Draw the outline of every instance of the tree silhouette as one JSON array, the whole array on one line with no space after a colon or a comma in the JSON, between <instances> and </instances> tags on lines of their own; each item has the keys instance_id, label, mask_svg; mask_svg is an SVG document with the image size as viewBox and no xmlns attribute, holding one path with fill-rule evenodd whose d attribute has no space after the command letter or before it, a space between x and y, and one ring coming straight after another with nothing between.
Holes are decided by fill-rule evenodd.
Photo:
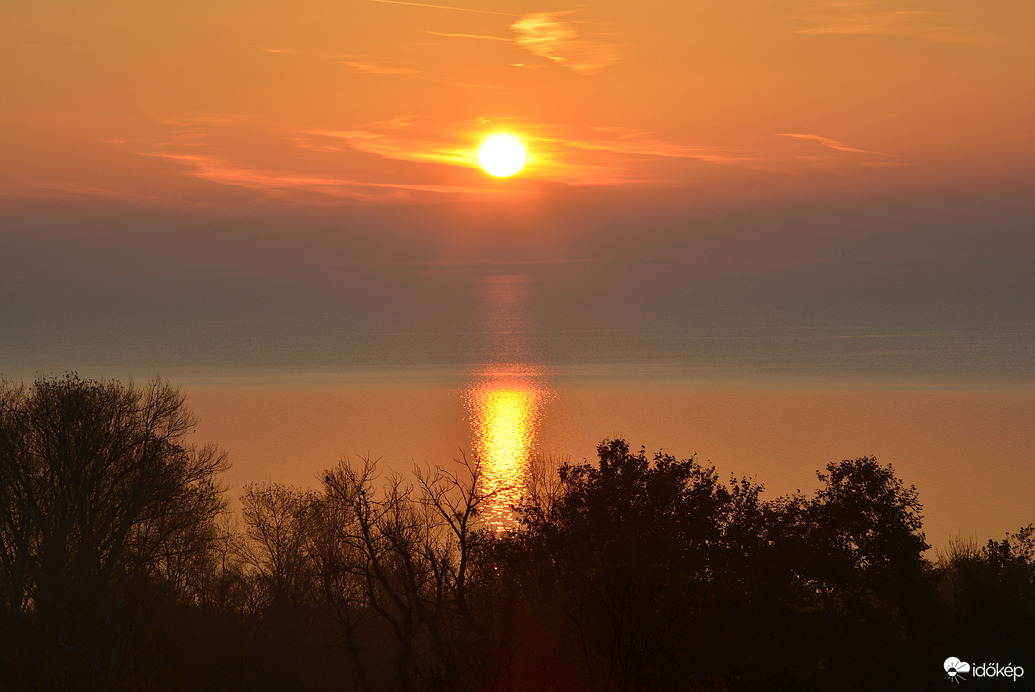
<instances>
[{"instance_id":1,"label":"tree silhouette","mask_svg":"<svg viewBox=\"0 0 1035 692\"><path fill-rule=\"evenodd\" d=\"M309 524L315 520L318 498L315 492L302 490L276 483L253 484L247 485L241 497L242 513L245 525L245 539L242 552L249 564L255 569L263 590L267 606L274 609L300 605L310 600L315 585Z\"/></svg>"},{"instance_id":2,"label":"tree silhouette","mask_svg":"<svg viewBox=\"0 0 1035 692\"><path fill-rule=\"evenodd\" d=\"M872 456L827 465L826 473L818 473L817 478L824 484L806 510L807 538L814 558L816 587L831 598L857 598L866 594L877 596L894 605L902 604L902 590L914 585L922 576L924 564L922 554L929 547L922 531L922 510L915 487L906 487L895 475L893 467L880 465Z\"/></svg>"},{"instance_id":3,"label":"tree silhouette","mask_svg":"<svg viewBox=\"0 0 1035 692\"><path fill-rule=\"evenodd\" d=\"M624 439L604 441L598 448L598 464L565 465L560 469L561 491L558 499L545 505L532 503L523 509L524 530L501 539L491 559L499 561L501 580L515 579L541 612L540 619L563 627L562 650L581 653L584 680L589 689L682 689L689 677L716 663L705 633L716 625L721 609L717 605L715 584L737 567L749 549L745 542L751 532L743 529L759 516L758 487L744 479L723 484L711 467L659 453L649 460L643 449L633 454ZM563 674L564 661L556 661L559 676Z\"/></svg>"},{"instance_id":4,"label":"tree silhouette","mask_svg":"<svg viewBox=\"0 0 1035 692\"><path fill-rule=\"evenodd\" d=\"M785 573L795 582L798 616L796 648L805 653L802 660L822 686L835 688L853 677L861 684L883 687L905 684L917 673L915 644L919 634L937 615L933 587L923 552L929 547L922 531L922 509L915 487L905 485L896 475L892 466L879 464L872 456L830 464L816 476L822 485L811 499L798 495L776 501L780 509L770 525L778 529L774 535L775 554ZM876 656L882 657L882 666L866 665Z\"/></svg>"},{"instance_id":5,"label":"tree silhouette","mask_svg":"<svg viewBox=\"0 0 1035 692\"><path fill-rule=\"evenodd\" d=\"M215 475L226 468L226 456L214 446L195 448L186 442L194 423L179 392L158 381L142 387L66 377L37 379L31 386L0 383L0 689L343 689L471 692L523 690L616 691L925 689L931 675L918 661L941 659L947 651L1019 660L1035 633L1035 528L1029 526L983 546L960 546L936 567L927 562L919 493L871 456L826 465L815 493L765 499L763 486L748 478L721 479L713 467L659 452L651 457L618 438L599 444L596 463L537 465L529 492L516 509L521 526L503 533L481 527L478 460L447 468L417 469L412 477L380 471L375 461L339 462L313 491L272 483L247 485L241 497L240 525L227 513Z\"/></svg>"},{"instance_id":6,"label":"tree silhouette","mask_svg":"<svg viewBox=\"0 0 1035 692\"><path fill-rule=\"evenodd\" d=\"M208 551L213 536L211 521L225 506L213 475L227 467L226 456L212 445L195 450L184 440L195 424L180 393L158 380L143 387L86 380L70 374L60 378L38 378L31 387L0 384L0 501L6 509L0 515L0 565L6 666L30 676L42 672L56 687L71 682L109 686L130 668L143 636L144 621L151 599L142 592L159 583L168 590L182 587L192 559ZM46 669L30 670L23 663L47 660Z\"/></svg>"},{"instance_id":7,"label":"tree silhouette","mask_svg":"<svg viewBox=\"0 0 1035 692\"><path fill-rule=\"evenodd\" d=\"M929 597L920 509L915 488L904 486L891 469L868 457L829 465L818 477L822 485L812 498L800 495L763 501L762 486L744 477L722 482L713 468L665 454L632 453L624 440L614 439L598 446L598 464L565 465L559 469L560 491L552 499L527 502L521 509L523 529L487 543L483 558L495 568L500 594L526 594L536 622L547 623L549 631L513 644L534 651L542 639L552 643L529 657L549 662L552 679L535 681L532 685L603 690L639 690L728 689L807 689L813 683L829 689L851 689L846 669L834 661L856 661L855 651L875 655L874 649L891 642L903 647L916 622L901 612ZM564 664L577 652L582 673ZM853 674L857 680L880 679L863 670Z\"/></svg>"}]
</instances>

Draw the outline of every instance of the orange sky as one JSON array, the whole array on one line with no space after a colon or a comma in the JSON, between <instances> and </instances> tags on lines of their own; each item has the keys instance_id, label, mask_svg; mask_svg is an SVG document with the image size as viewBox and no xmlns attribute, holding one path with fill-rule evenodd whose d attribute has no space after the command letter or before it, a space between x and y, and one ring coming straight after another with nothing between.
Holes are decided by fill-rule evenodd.
<instances>
[{"instance_id":1,"label":"orange sky","mask_svg":"<svg viewBox=\"0 0 1035 692\"><path fill-rule=\"evenodd\" d=\"M238 205L264 200L301 206L471 199L481 194L558 195L579 187L656 190L664 197L822 196L856 190L967 193L1030 189L1035 159L1035 5L1028 0L745 0L723 3L607 0L590 4L475 0L457 5L379 0L305 0L258 3L244 0L116 1L18 0L0 5L0 194L14 199L105 198L159 206ZM500 129L524 138L531 157L520 181L491 181L475 167L478 140Z\"/></svg>"}]
</instances>

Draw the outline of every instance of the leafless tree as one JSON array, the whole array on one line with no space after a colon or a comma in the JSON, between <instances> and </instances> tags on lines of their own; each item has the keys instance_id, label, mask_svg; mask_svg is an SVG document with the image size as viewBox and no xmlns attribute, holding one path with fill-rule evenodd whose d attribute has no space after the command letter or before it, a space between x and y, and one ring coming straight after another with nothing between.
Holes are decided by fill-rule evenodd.
<instances>
[{"instance_id":1,"label":"leafless tree","mask_svg":"<svg viewBox=\"0 0 1035 692\"><path fill-rule=\"evenodd\" d=\"M390 627L397 645L396 667L399 685L406 690L411 685L416 641L428 619L429 589L433 590L433 571L425 549L428 528L411 498L412 488L397 475L390 475L378 490L373 484L378 477L376 463L369 459L356 468L344 460L326 474L324 483L328 502L340 504L338 510L346 515L347 520L338 526L340 546L335 554L349 559L337 564L325 564L325 572L338 578L351 578L361 588L362 600L361 607L376 613Z\"/></svg>"},{"instance_id":2,"label":"leafless tree","mask_svg":"<svg viewBox=\"0 0 1035 692\"><path fill-rule=\"evenodd\" d=\"M243 519L245 524L245 540L242 546L242 555L255 570L271 604L300 604L312 594L314 584L311 563L310 524L315 516L318 498L315 492L293 488L277 483L265 483L248 485L241 498Z\"/></svg>"},{"instance_id":3,"label":"leafless tree","mask_svg":"<svg viewBox=\"0 0 1035 692\"><path fill-rule=\"evenodd\" d=\"M378 621L386 624L394 640L396 681L404 690L414 685L417 677L449 664L446 653L462 619L466 628L475 622L467 602L478 503L482 500L477 493L478 465L462 461L455 471L439 468L417 469L413 485L393 473L381 478L376 461L367 459L356 465L344 460L325 474L321 526L315 548L326 600L336 615L342 636L365 686L372 684L364 668L368 660L357 633L374 629Z\"/></svg>"},{"instance_id":4,"label":"leafless tree","mask_svg":"<svg viewBox=\"0 0 1035 692\"><path fill-rule=\"evenodd\" d=\"M226 455L213 446L196 449L186 441L195 424L181 393L156 379L143 387L111 381L88 381L71 374L58 378L38 378L30 387L0 383L0 497L6 509L0 513L0 584L8 654L20 639L26 615L31 614L42 643L84 667L95 680L110 680L125 668L139 625L141 602L133 596L141 587L161 580L167 588L183 587L187 566L211 547L210 524L225 506L214 476L228 466Z\"/></svg>"},{"instance_id":5,"label":"leafless tree","mask_svg":"<svg viewBox=\"0 0 1035 692\"><path fill-rule=\"evenodd\" d=\"M478 490L482 470L477 461L471 462L462 456L455 471L441 467L414 470L420 494L419 501L424 508L429 526L427 552L435 577L437 611L453 605L471 624L475 623L468 608L467 592L471 575L472 555L479 506L488 498Z\"/></svg>"}]
</instances>

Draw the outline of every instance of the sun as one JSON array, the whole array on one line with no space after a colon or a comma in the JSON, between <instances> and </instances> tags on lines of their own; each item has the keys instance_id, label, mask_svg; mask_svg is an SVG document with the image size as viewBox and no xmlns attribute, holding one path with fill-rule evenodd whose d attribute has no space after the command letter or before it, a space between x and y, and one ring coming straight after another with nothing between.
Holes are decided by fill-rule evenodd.
<instances>
[{"instance_id":1,"label":"sun","mask_svg":"<svg viewBox=\"0 0 1035 692\"><path fill-rule=\"evenodd\" d=\"M491 175L498 177L507 177L515 174L523 167L526 157L525 149L517 139L510 135L500 134L491 137L484 142L479 151L479 161L484 170Z\"/></svg>"}]
</instances>

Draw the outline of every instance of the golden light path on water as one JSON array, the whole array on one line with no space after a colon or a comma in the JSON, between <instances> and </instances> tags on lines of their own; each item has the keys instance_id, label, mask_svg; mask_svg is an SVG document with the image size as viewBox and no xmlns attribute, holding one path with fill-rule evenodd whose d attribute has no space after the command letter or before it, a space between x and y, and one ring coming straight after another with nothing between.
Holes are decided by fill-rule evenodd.
<instances>
[{"instance_id":1,"label":"golden light path on water","mask_svg":"<svg viewBox=\"0 0 1035 692\"><path fill-rule=\"evenodd\" d=\"M471 423L473 448L482 469L479 490L483 494L482 519L487 526L500 531L513 527L516 522L512 507L519 502L528 482L529 469L535 450L536 437L543 405L550 395L537 370L523 366L497 366L480 371L476 380L466 391L466 404Z\"/></svg>"}]
</instances>

